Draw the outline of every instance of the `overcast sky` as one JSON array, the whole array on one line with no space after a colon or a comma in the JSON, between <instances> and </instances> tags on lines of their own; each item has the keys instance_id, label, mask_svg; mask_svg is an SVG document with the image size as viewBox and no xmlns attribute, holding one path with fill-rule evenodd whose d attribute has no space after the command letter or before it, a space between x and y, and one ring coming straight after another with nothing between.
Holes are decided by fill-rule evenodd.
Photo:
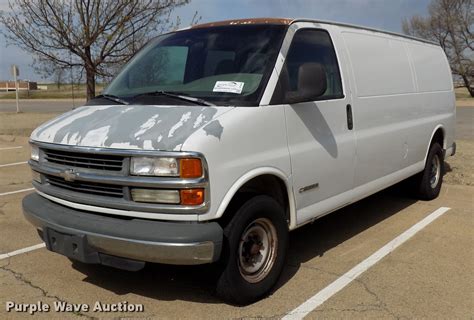
<instances>
[{"instance_id":1,"label":"overcast sky","mask_svg":"<svg viewBox=\"0 0 474 320\"><path fill-rule=\"evenodd\" d=\"M281 17L322 19L356 24L378 28L401 33L401 18L419 14L426 14L430 0L191 0L190 4L175 11L173 15L181 17L183 27L190 22L195 10L202 18L201 22L206 22L237 18L262 17ZM7 45L5 39L0 34L0 80L10 79L9 66L16 63L20 68L21 78L39 81L43 81L31 68L32 59L30 53L23 51L12 45ZM8 10L8 0L0 0L0 10Z\"/></svg>"}]
</instances>

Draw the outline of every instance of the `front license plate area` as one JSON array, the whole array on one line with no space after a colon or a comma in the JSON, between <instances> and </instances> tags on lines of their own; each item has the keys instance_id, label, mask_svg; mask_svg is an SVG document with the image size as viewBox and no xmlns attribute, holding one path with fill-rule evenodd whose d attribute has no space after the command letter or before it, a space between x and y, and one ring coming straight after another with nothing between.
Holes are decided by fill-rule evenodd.
<instances>
[{"instance_id":1,"label":"front license plate area","mask_svg":"<svg viewBox=\"0 0 474 320\"><path fill-rule=\"evenodd\" d=\"M97 252L90 247L87 243L87 239L85 235L74 235L62 233L56 231L52 229L46 229L45 235L44 239L48 250L61 254L73 259L86 263L99 263L99 256Z\"/></svg>"}]
</instances>

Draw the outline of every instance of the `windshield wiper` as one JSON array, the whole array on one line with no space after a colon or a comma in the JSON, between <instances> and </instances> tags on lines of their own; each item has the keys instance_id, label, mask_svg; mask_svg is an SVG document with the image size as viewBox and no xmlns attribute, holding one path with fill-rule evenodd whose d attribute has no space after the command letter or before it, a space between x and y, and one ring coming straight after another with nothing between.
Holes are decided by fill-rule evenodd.
<instances>
[{"instance_id":1,"label":"windshield wiper","mask_svg":"<svg viewBox=\"0 0 474 320\"><path fill-rule=\"evenodd\" d=\"M189 96L181 93L164 91L154 91L150 92L147 92L139 94L133 96L133 99L135 99L142 96L164 96L173 98L185 101L192 102L199 105L208 106L215 106L215 104L209 102L203 99Z\"/></svg>"},{"instance_id":2,"label":"windshield wiper","mask_svg":"<svg viewBox=\"0 0 474 320\"><path fill-rule=\"evenodd\" d=\"M117 96L113 95L106 94L102 94L95 97L94 98L94 99L99 98L101 98L116 102L120 104L127 105L130 103L126 101Z\"/></svg>"}]
</instances>

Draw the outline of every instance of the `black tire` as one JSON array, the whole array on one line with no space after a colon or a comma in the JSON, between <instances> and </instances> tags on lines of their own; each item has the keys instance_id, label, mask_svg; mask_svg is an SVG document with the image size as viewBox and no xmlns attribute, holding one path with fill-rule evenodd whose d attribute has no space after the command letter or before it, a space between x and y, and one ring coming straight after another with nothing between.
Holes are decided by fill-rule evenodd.
<instances>
[{"instance_id":1,"label":"black tire","mask_svg":"<svg viewBox=\"0 0 474 320\"><path fill-rule=\"evenodd\" d=\"M444 170L444 155L442 147L437 143L433 143L429 151L424 170L419 174L415 178L415 186L418 198L425 200L430 200L434 199L438 197L440 192L443 180ZM436 179L437 172L440 173Z\"/></svg>"},{"instance_id":2,"label":"black tire","mask_svg":"<svg viewBox=\"0 0 474 320\"><path fill-rule=\"evenodd\" d=\"M223 269L217 284L217 294L226 302L237 305L245 305L255 302L268 294L278 280L284 266L288 247L288 227L285 217L285 213L281 205L272 198L264 195L258 195L245 202L237 209L229 223L224 227L224 238L223 255L221 259ZM248 271L258 266L261 261L266 261L253 273ZM273 243L267 247L262 243ZM268 236L259 237L260 233ZM275 235L270 237L271 233ZM259 262L254 263L257 259Z\"/></svg>"}]
</instances>

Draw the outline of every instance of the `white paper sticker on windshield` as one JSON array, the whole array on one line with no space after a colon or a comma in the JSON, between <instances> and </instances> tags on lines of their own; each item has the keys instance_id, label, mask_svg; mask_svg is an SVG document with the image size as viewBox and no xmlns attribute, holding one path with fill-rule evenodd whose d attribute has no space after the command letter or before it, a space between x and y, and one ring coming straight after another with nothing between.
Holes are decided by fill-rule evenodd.
<instances>
[{"instance_id":1,"label":"white paper sticker on windshield","mask_svg":"<svg viewBox=\"0 0 474 320\"><path fill-rule=\"evenodd\" d=\"M213 92L223 92L241 94L244 86L244 82L228 81L217 81L213 89Z\"/></svg>"}]
</instances>

